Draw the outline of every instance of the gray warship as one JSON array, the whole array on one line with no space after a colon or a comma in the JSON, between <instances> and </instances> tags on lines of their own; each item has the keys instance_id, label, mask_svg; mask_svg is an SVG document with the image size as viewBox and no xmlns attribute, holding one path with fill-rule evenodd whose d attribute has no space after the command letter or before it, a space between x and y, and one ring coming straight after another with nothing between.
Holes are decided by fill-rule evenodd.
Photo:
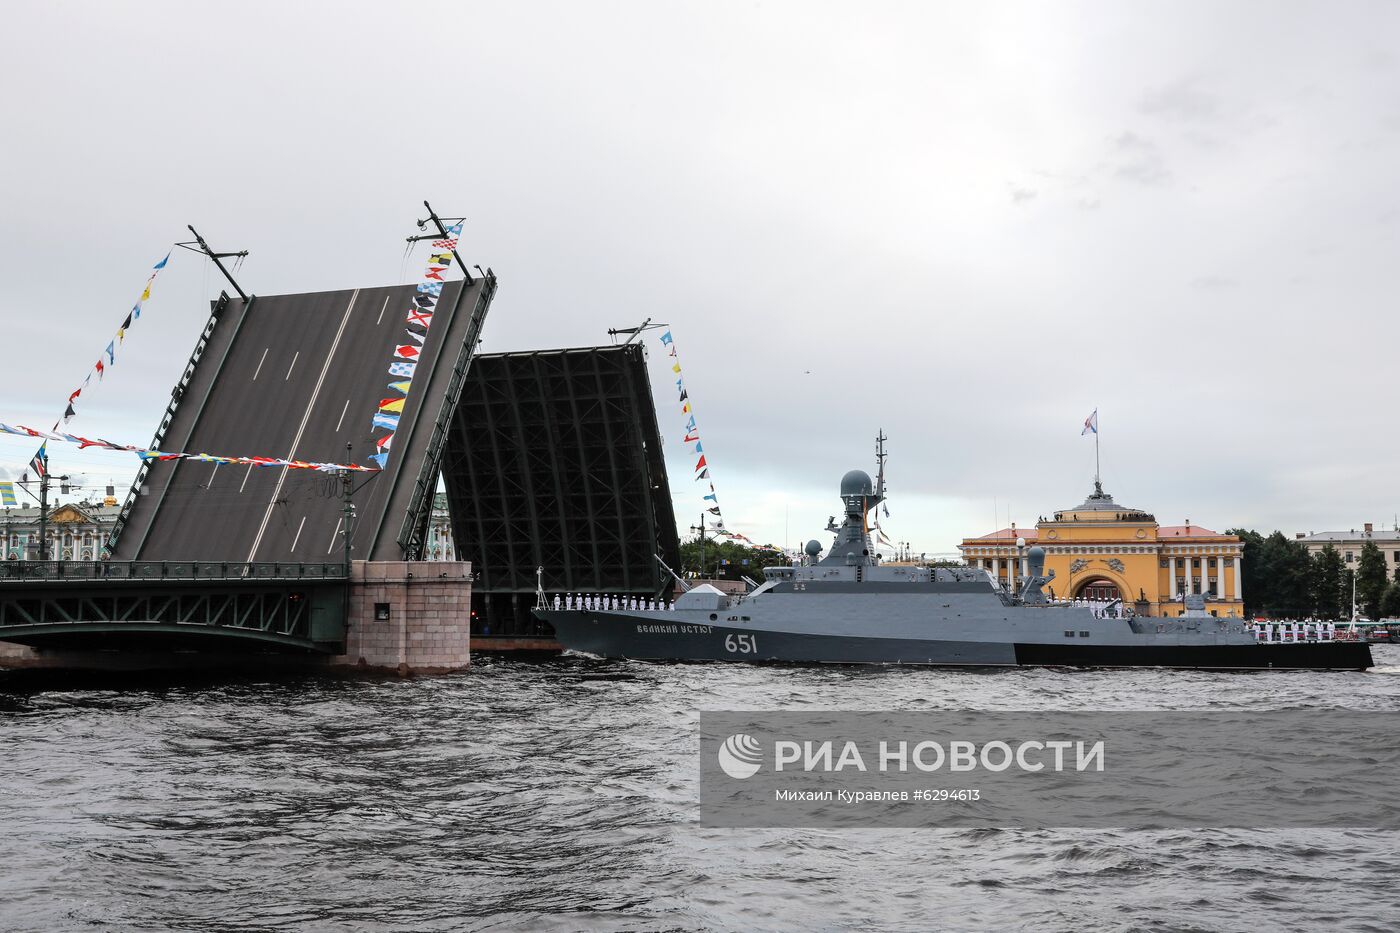
<instances>
[{"instance_id":1,"label":"gray warship","mask_svg":"<svg viewBox=\"0 0 1400 933\"><path fill-rule=\"evenodd\" d=\"M1211 617L1197 594L1180 617L1138 617L1122 604L1104 611L1048 598L1044 590L1055 574L1044 574L1044 550L1036 545L1025 551L1030 572L1013 592L996 582L987 571L971 567L937 568L882 564L872 545L868 514L885 498L882 468L878 487L864 470L850 470L840 482L844 521L827 523L836 538L824 557L819 541L808 542L803 563L764 568L765 582L743 595L728 595L709 585L693 586L664 608L636 608L633 603L602 599L566 600L550 609L543 599L533 614L552 626L560 643L568 650L614 659L960 666L1152 667L1239 670L1286 669L1366 669L1374 664L1367 642L1326 640L1262 643L1244 619Z\"/></svg>"}]
</instances>

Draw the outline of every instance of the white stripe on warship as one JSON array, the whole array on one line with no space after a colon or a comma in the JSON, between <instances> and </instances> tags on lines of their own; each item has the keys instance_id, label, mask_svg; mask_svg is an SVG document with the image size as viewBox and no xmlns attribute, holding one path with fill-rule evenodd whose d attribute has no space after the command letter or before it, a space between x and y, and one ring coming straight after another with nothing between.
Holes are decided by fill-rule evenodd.
<instances>
[{"instance_id":1,"label":"white stripe on warship","mask_svg":"<svg viewBox=\"0 0 1400 933\"><path fill-rule=\"evenodd\" d=\"M1055 573L1044 574L1044 550L1036 545L1026 552L1030 572L1014 592L998 584L987 571L970 567L936 568L882 564L872 546L867 516L884 498L883 469L877 488L865 471L852 470L840 482L845 515L842 525L828 524L836 539L824 558L819 541L808 542L805 563L764 568L765 582L743 595L731 596L706 583L687 589L670 604L600 597L556 597L551 609L542 592L534 615L552 626L560 643L568 650L602 657L648 660L975 666L1163 667L1197 669L1365 669L1374 665L1367 642L1334 640L1320 629L1314 639L1264 640L1245 619L1211 617L1200 594L1188 597L1183 616L1140 617L1119 602L1102 608L1049 599L1043 591Z\"/></svg>"}]
</instances>

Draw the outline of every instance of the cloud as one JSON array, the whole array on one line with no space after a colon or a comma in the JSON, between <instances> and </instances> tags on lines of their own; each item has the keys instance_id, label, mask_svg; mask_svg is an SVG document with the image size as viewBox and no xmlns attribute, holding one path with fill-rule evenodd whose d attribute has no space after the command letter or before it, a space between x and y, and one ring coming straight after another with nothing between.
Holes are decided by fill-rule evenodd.
<instances>
[{"instance_id":1,"label":"cloud","mask_svg":"<svg viewBox=\"0 0 1400 933\"><path fill-rule=\"evenodd\" d=\"M1018 204L1027 202L1035 199L1039 195L1036 189L1009 184L1011 198L1013 202Z\"/></svg>"},{"instance_id":2,"label":"cloud","mask_svg":"<svg viewBox=\"0 0 1400 933\"><path fill-rule=\"evenodd\" d=\"M1137 109L1144 115L1182 123L1196 123L1213 122L1221 116L1222 107L1219 97L1201 86L1201 78L1191 77L1147 91Z\"/></svg>"},{"instance_id":3,"label":"cloud","mask_svg":"<svg viewBox=\"0 0 1400 933\"><path fill-rule=\"evenodd\" d=\"M1317 380L1345 380L1359 397L1386 393L1385 348L1399 342L1396 183L1400 136L1381 125L1397 111L1396 83L1372 68L1400 53L1400 5L1177 4L1154 10L1147 43L1140 10L1106 3L1096 10L1093 40L1071 34L1054 4L1021 8L1027 54L1004 57L1005 16L980 4L875 7L856 18L819 4L709 5L703 15L677 4L554 5L544 25L537 9L509 3L440 6L430 31L412 10L355 0L320 6L251 0L232 18L202 4L163 4L157 28L114 5L14 4L10 31L30 38L0 58L0 78L25 92L0 96L6 140L0 249L7 399L0 421L50 425L139 293L152 264L192 221L217 248L253 250L239 282L262 295L395 283L424 197L445 213L469 213L462 255L495 268L503 285L483 332L488 352L607 343L606 328L656 318L674 326L728 522L757 538L783 537L787 509L765 506L775 489L791 495L791 541L819 536L841 474L868 461L876 428L891 434L892 535L934 552L991 525L994 498L1020 522L1082 500L1094 469L1092 444L1078 432L1087 411L1102 407L1104 469L1123 501L1210 526L1348 527L1390 506L1393 483L1372 465L1400 460L1400 437L1367 429L1374 412L1316 393ZM86 394L74 430L141 444L151 437L223 282L197 255L177 252L106 380ZM1271 385L1268 400L1237 393L1198 470L1162 455L1162 424L1200 421L1236 383ZM683 525L700 512L668 376L652 337L657 399ZM462 90L469 119L428 117L428 151L408 127L443 95L430 75L384 53L400 47L446 67L441 79ZM1114 353L1101 365L1070 365L1047 350L1107 330L1136 373L1172 372L1170 393L1155 378L1126 379ZM129 454L69 450L61 468L123 483L135 467ZM1349 438L1365 435L1375 446L1335 484L1279 465L1332 463ZM0 437L0 460L14 475L34 453L28 439ZM207 107L207 86L238 86L221 108ZM203 146L236 126L240 146ZM1279 370L1306 371L1317 379L1277 379Z\"/></svg>"},{"instance_id":4,"label":"cloud","mask_svg":"<svg viewBox=\"0 0 1400 933\"><path fill-rule=\"evenodd\" d=\"M1163 186L1171 181L1172 175L1159 148L1152 140L1126 130L1112 141L1116 153L1113 171L1117 177L1146 186Z\"/></svg>"},{"instance_id":5,"label":"cloud","mask_svg":"<svg viewBox=\"0 0 1400 933\"><path fill-rule=\"evenodd\" d=\"M1190 283L1193 288L1204 291L1223 291L1235 289L1241 284L1238 280L1227 276L1216 274L1206 274L1194 278Z\"/></svg>"}]
</instances>

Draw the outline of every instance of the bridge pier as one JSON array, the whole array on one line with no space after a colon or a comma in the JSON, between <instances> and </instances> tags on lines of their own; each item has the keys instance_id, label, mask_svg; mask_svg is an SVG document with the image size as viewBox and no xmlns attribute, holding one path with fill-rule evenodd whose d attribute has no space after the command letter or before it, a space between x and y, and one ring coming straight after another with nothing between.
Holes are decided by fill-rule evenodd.
<instances>
[{"instance_id":1,"label":"bridge pier","mask_svg":"<svg viewBox=\"0 0 1400 933\"><path fill-rule=\"evenodd\" d=\"M0 670L8 667L15 668L37 666L40 656L39 652L29 646L0 641Z\"/></svg>"},{"instance_id":2,"label":"bridge pier","mask_svg":"<svg viewBox=\"0 0 1400 933\"><path fill-rule=\"evenodd\" d=\"M470 663L471 572L470 562L378 562L356 561L352 563L344 654L330 659L331 667L342 668L392 670L401 674L449 672L466 668Z\"/></svg>"}]
</instances>

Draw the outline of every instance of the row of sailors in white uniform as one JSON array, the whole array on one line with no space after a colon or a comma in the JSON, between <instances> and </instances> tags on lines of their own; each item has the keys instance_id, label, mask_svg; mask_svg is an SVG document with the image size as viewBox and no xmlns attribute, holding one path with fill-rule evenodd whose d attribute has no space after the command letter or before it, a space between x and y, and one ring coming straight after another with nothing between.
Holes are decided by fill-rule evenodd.
<instances>
[{"instance_id":1,"label":"row of sailors in white uniform","mask_svg":"<svg viewBox=\"0 0 1400 933\"><path fill-rule=\"evenodd\" d=\"M1257 639L1262 642L1307 641L1336 641L1336 622L1293 622L1291 623L1258 623L1254 625Z\"/></svg>"},{"instance_id":2,"label":"row of sailors in white uniform","mask_svg":"<svg viewBox=\"0 0 1400 933\"><path fill-rule=\"evenodd\" d=\"M1092 616L1098 619L1117 619L1125 616L1121 600L1096 600L1078 599L1062 600L1051 600L1052 605L1067 605L1073 607L1090 609Z\"/></svg>"},{"instance_id":3,"label":"row of sailors in white uniform","mask_svg":"<svg viewBox=\"0 0 1400 933\"><path fill-rule=\"evenodd\" d=\"M562 597L556 593L553 600L553 610L640 611L669 611L674 609L674 604L662 600L645 597L586 594L576 594L568 593Z\"/></svg>"}]
</instances>

